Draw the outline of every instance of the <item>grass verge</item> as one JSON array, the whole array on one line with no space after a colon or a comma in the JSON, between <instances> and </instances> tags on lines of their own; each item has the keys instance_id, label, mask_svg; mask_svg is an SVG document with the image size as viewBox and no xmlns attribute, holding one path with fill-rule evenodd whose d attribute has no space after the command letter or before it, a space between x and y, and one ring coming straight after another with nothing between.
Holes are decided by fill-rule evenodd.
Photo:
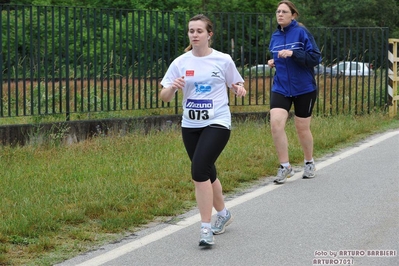
<instances>
[{"instance_id":1,"label":"grass verge","mask_svg":"<svg viewBox=\"0 0 399 266\"><path fill-rule=\"evenodd\" d=\"M1 147L0 156L0 166L3 170L0 179L0 265L51 265L132 233L153 220L164 221L195 207L195 199L190 174L190 164L184 149L179 128L170 128L161 132L151 132L145 135L141 132L134 132L125 136L101 137L69 146L51 145L43 146ZM274 175L278 164L270 133L269 124L264 121L248 121L242 122L234 122L231 140L217 162L218 172L226 195L235 193L265 177ZM352 144L372 134L399 128L399 119L390 119L382 113L362 116L345 116L315 117L312 122L312 129L315 145L315 159ZM287 123L287 133L290 143L289 149L291 164L302 165L303 157L292 119Z\"/></svg>"}]
</instances>

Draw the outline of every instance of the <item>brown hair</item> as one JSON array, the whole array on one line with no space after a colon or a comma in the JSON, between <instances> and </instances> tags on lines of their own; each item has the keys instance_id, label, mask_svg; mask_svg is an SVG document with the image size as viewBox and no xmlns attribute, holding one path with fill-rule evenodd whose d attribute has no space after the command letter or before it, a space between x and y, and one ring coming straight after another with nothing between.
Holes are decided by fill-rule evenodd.
<instances>
[{"instance_id":1,"label":"brown hair","mask_svg":"<svg viewBox=\"0 0 399 266\"><path fill-rule=\"evenodd\" d=\"M282 4L286 4L289 8L290 9L292 14L295 15L296 15L295 18L296 20L299 16L299 12L295 5L290 1L286 0L282 0L284 1L280 1L277 6L278 7Z\"/></svg>"},{"instance_id":2,"label":"brown hair","mask_svg":"<svg viewBox=\"0 0 399 266\"><path fill-rule=\"evenodd\" d=\"M193 21L197 21L200 20L206 23L206 29L208 33L214 32L213 31L213 24L210 19L206 16L202 14L197 14L199 15L196 15L189 20L189 22ZM187 52L193 49L192 48L191 42L188 47L186 47L184 51ZM211 40L209 40L208 44L210 47L211 43Z\"/></svg>"}]
</instances>

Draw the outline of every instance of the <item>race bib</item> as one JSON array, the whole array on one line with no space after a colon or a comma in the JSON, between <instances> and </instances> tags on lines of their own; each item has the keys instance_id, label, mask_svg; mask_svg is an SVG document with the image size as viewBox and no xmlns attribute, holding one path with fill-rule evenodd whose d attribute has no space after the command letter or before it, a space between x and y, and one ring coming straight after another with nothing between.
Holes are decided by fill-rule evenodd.
<instances>
[{"instance_id":1,"label":"race bib","mask_svg":"<svg viewBox=\"0 0 399 266\"><path fill-rule=\"evenodd\" d=\"M214 111L213 100L209 99L187 99L184 110L183 114L185 118L192 120L205 120L212 119L214 116Z\"/></svg>"}]
</instances>

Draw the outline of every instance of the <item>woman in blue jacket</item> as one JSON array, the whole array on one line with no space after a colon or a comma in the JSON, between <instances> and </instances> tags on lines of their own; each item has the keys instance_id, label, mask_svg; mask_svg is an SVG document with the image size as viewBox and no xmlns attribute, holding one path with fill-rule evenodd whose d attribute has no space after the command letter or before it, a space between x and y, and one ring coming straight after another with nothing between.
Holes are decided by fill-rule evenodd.
<instances>
[{"instance_id":1,"label":"woman in blue jacket","mask_svg":"<svg viewBox=\"0 0 399 266\"><path fill-rule=\"evenodd\" d=\"M313 157L313 137L310 128L311 118L312 112L317 95L317 89L314 74L314 66L320 63L321 59L320 52L310 32L301 24L296 21L299 14L298 10L292 2L288 1L280 1L277 7L276 16L278 25L278 29L273 33L269 48L273 58L268 61L268 66L276 68L271 95L270 118L271 130L274 143L280 164L275 182L281 184L285 182L287 178L292 176L294 173L289 161L288 148L288 141L285 129L286 122L292 105L294 105L295 117L295 125L299 140L304 153L304 167L303 178L313 178L315 175L315 165Z\"/></svg>"}]
</instances>

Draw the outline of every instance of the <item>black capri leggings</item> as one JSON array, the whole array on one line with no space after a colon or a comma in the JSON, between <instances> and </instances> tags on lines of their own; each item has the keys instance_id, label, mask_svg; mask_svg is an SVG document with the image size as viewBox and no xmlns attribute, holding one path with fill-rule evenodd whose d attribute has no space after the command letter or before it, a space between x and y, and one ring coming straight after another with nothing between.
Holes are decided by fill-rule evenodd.
<instances>
[{"instance_id":1,"label":"black capri leggings","mask_svg":"<svg viewBox=\"0 0 399 266\"><path fill-rule=\"evenodd\" d=\"M202 182L209 180L210 179L212 183L217 179L217 172L214 164L226 145L230 137L230 130L220 125L211 125L203 128L182 128L182 136L185 147L191 161L191 173L193 181Z\"/></svg>"}]
</instances>

